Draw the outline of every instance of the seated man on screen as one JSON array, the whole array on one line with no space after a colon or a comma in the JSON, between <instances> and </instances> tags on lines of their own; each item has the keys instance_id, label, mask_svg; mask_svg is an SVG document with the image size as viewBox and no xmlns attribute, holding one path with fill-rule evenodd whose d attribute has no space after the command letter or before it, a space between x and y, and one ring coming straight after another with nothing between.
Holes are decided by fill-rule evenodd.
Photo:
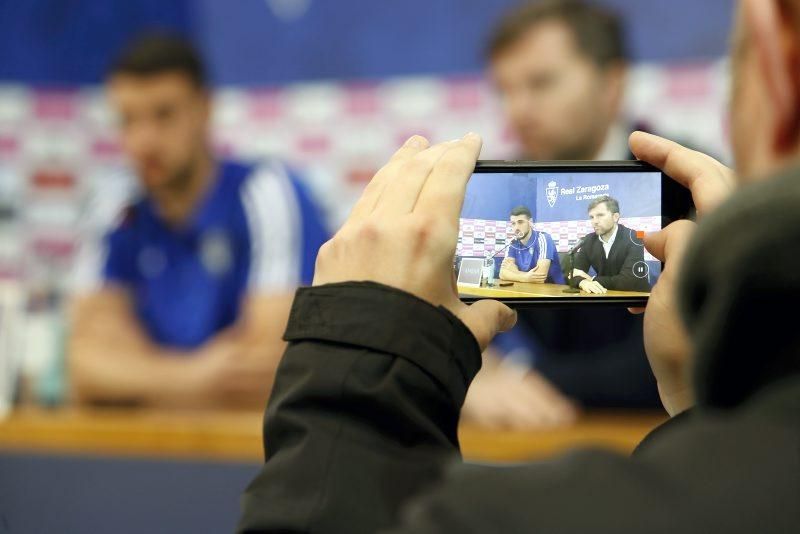
<instances>
[{"instance_id":1,"label":"seated man on screen","mask_svg":"<svg viewBox=\"0 0 800 534\"><path fill-rule=\"evenodd\" d=\"M634 272L635 264L644 261L644 246L636 242L633 231L619 223L620 213L618 200L606 195L593 200L588 207L589 216L594 232L587 235L574 260L574 269L569 284L589 293L602 294L608 290L639 291L648 292L650 288L647 276L639 277ZM593 277L588 274L590 266L598 274Z\"/></svg>"},{"instance_id":2,"label":"seated man on screen","mask_svg":"<svg viewBox=\"0 0 800 534\"><path fill-rule=\"evenodd\" d=\"M506 257L502 263L499 275L502 280L532 283L551 283L564 284L558 254L551 236L545 232L534 230L531 211L526 206L518 206L511 211L510 220L514 233L518 236L510 246Z\"/></svg>"}]
</instances>

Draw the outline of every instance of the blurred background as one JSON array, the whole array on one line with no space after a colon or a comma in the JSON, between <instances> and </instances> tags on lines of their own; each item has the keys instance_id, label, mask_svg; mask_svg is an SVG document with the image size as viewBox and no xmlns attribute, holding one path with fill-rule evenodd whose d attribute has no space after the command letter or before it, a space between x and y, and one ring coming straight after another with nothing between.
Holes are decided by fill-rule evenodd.
<instances>
[{"instance_id":1,"label":"blurred background","mask_svg":"<svg viewBox=\"0 0 800 534\"><path fill-rule=\"evenodd\" d=\"M48 436L84 427L85 435L39 457L7 454L0 463L0 532L48 531L23 513L21 494L40 493L59 474L68 480L94 472L97 488L116 481L130 490L93 491L85 484L70 507L60 506L62 532L78 532L91 519L127 520L130 527L97 530L140 531L148 523L121 504L137 498L150 503L150 519L161 517L164 532L229 530L235 520L237 495L254 471L260 452L260 414L164 419L157 415L68 417L52 424L41 411L14 425L14 407L60 407L66 400L65 341L68 335L65 307L70 290L69 272L83 236L98 231L87 216L133 182L102 87L109 64L129 40L146 29L168 29L188 37L205 56L214 90L213 143L218 153L248 160L277 156L299 172L321 209L328 227L335 231L371 175L410 134L417 133L443 141L474 130L484 137L483 159L512 158L519 150L485 74L487 35L502 13L519 2L512 0L409 0L402 2L294 0L125 0L0 0L0 420L0 446L17 449L48 442ZM624 103L625 120L666 136L686 141L727 161L729 157L726 132L727 44L734 0L596 0L621 14L633 62ZM633 438L597 427L601 440L625 448ZM512 453L488 453L477 445L475 456L490 460L516 459ZM134 419L134 435L113 436L114 427ZM639 435L652 419L632 419L630 435ZM185 491L201 492L190 499L185 494L171 507L164 500ZM548 446L558 448L572 443L566 433ZM105 463L86 463L99 449ZM508 441L520 440L517 455L526 454L523 436ZM162 476L158 485L142 475ZM67 451L71 462L55 461ZM214 438L229 444L215 449Z\"/></svg>"}]
</instances>

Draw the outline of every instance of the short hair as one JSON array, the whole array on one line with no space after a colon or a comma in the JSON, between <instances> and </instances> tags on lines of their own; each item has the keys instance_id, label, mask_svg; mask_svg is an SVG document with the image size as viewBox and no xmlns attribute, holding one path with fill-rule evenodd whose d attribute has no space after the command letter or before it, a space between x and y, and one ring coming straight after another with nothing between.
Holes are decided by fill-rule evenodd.
<instances>
[{"instance_id":1,"label":"short hair","mask_svg":"<svg viewBox=\"0 0 800 534\"><path fill-rule=\"evenodd\" d=\"M532 214L528 207L520 205L516 207L511 210L510 216L515 216L524 215L531 219L532 219Z\"/></svg>"},{"instance_id":2,"label":"short hair","mask_svg":"<svg viewBox=\"0 0 800 534\"><path fill-rule=\"evenodd\" d=\"M619 204L617 200L610 196L605 195L595 199L591 201L588 207L587 211L590 211L604 202L611 213L620 213Z\"/></svg>"},{"instance_id":3,"label":"short hair","mask_svg":"<svg viewBox=\"0 0 800 534\"><path fill-rule=\"evenodd\" d=\"M535 2L527 2L506 13L494 29L488 42L487 55L490 60L516 43L531 29L543 22L556 21L563 23L572 33L579 51L590 59L599 67L606 68L615 63L623 63L628 61L625 39L621 20L613 10L579 0L544 0Z\"/></svg>"},{"instance_id":4,"label":"short hair","mask_svg":"<svg viewBox=\"0 0 800 534\"><path fill-rule=\"evenodd\" d=\"M113 63L108 73L109 77L124 74L146 77L173 72L184 74L197 88L206 88L207 82L205 65L200 55L193 45L186 39L176 34L160 33L147 33L139 36L127 45Z\"/></svg>"}]
</instances>

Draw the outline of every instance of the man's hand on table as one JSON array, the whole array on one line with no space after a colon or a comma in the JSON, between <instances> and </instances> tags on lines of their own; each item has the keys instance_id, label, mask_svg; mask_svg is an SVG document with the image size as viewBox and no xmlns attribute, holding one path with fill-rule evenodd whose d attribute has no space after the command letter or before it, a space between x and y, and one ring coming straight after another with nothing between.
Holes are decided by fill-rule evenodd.
<instances>
[{"instance_id":1,"label":"man's hand on table","mask_svg":"<svg viewBox=\"0 0 800 534\"><path fill-rule=\"evenodd\" d=\"M594 278L584 271L576 268L572 272L573 278L582 278L578 284L578 288L585 292L593 294L603 294L607 293L607 289L601 284L593 279Z\"/></svg>"},{"instance_id":2,"label":"man's hand on table","mask_svg":"<svg viewBox=\"0 0 800 534\"><path fill-rule=\"evenodd\" d=\"M371 180L343 226L319 251L313 284L317 285L355 280L382 283L408 292L437 306L444 306L462 320L472 332L483 350L498 332L511 328L516 323L516 312L496 301L482 300L469 306L459 300L452 265L457 239L460 215L467 182L472 173L481 148L481 138L475 134L467 134L464 138L430 147L427 140L418 136L412 137Z\"/></svg>"},{"instance_id":3,"label":"man's hand on table","mask_svg":"<svg viewBox=\"0 0 800 534\"><path fill-rule=\"evenodd\" d=\"M607 293L607 289L598 282L587 278L585 278L579 282L578 287L583 291L594 294L603 294Z\"/></svg>"},{"instance_id":4,"label":"man's hand on table","mask_svg":"<svg viewBox=\"0 0 800 534\"><path fill-rule=\"evenodd\" d=\"M573 268L572 273L573 278L578 277L579 277L591 280L593 278L589 274L582 270L581 269Z\"/></svg>"},{"instance_id":5,"label":"man's hand on table","mask_svg":"<svg viewBox=\"0 0 800 534\"><path fill-rule=\"evenodd\" d=\"M262 407L266 401L273 382L276 369L274 362L265 356L264 351L245 347L233 338L223 334L201 349L198 355L192 357L186 379L187 394L195 397L194 405L218 406L222 404Z\"/></svg>"},{"instance_id":6,"label":"man's hand on table","mask_svg":"<svg viewBox=\"0 0 800 534\"><path fill-rule=\"evenodd\" d=\"M544 283L548 275L548 272L539 272L536 267L527 273L526 278L527 283Z\"/></svg>"}]
</instances>

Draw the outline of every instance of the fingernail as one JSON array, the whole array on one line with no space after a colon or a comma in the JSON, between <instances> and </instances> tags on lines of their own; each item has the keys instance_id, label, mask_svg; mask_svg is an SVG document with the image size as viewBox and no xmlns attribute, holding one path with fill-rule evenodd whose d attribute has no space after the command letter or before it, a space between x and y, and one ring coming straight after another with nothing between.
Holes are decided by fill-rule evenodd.
<instances>
[{"instance_id":1,"label":"fingernail","mask_svg":"<svg viewBox=\"0 0 800 534\"><path fill-rule=\"evenodd\" d=\"M465 140L480 140L480 137L477 133L473 132L469 132L462 138Z\"/></svg>"},{"instance_id":2,"label":"fingernail","mask_svg":"<svg viewBox=\"0 0 800 534\"><path fill-rule=\"evenodd\" d=\"M424 146L427 142L425 138L418 135L414 135L406 141L405 146L412 148L420 148Z\"/></svg>"}]
</instances>

